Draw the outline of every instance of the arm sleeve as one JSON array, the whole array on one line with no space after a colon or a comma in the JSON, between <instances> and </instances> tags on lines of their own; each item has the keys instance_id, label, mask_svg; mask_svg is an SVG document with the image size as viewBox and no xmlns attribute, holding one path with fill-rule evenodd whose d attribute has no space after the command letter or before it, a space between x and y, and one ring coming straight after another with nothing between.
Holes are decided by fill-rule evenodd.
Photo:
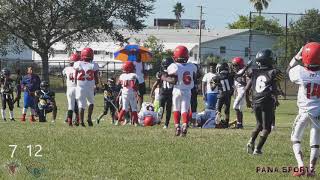
<instances>
[{"instance_id":1,"label":"arm sleeve","mask_svg":"<svg viewBox=\"0 0 320 180\"><path fill-rule=\"evenodd\" d=\"M170 75L177 74L177 72L178 68L176 64L171 64L167 69L168 74Z\"/></svg>"},{"instance_id":2,"label":"arm sleeve","mask_svg":"<svg viewBox=\"0 0 320 180\"><path fill-rule=\"evenodd\" d=\"M202 82L207 82L207 74L205 74L202 79Z\"/></svg>"},{"instance_id":3,"label":"arm sleeve","mask_svg":"<svg viewBox=\"0 0 320 180\"><path fill-rule=\"evenodd\" d=\"M296 66L292 68L289 70L289 75L290 81L297 84L301 84L302 83L300 73L300 69L303 67L299 66Z\"/></svg>"}]
</instances>

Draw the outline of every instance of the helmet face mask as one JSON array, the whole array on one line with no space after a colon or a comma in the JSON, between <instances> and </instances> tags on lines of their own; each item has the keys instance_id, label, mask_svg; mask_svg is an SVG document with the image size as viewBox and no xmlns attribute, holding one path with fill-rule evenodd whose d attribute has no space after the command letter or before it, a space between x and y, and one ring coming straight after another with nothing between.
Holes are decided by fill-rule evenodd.
<instances>
[{"instance_id":1,"label":"helmet face mask","mask_svg":"<svg viewBox=\"0 0 320 180\"><path fill-rule=\"evenodd\" d=\"M245 65L244 64L244 60L240 57L236 57L232 59L232 68L234 71L238 71L244 67Z\"/></svg>"},{"instance_id":2,"label":"helmet face mask","mask_svg":"<svg viewBox=\"0 0 320 180\"><path fill-rule=\"evenodd\" d=\"M227 63L223 62L224 63L218 63L216 67L216 72L219 73L225 72L229 72L229 67Z\"/></svg>"},{"instance_id":3,"label":"helmet face mask","mask_svg":"<svg viewBox=\"0 0 320 180\"><path fill-rule=\"evenodd\" d=\"M48 92L49 87L49 83L46 81L42 81L40 84L40 89L46 92L47 90Z\"/></svg>"},{"instance_id":4,"label":"helmet face mask","mask_svg":"<svg viewBox=\"0 0 320 180\"><path fill-rule=\"evenodd\" d=\"M11 74L10 70L6 68L3 68L1 71L1 76L5 77L9 77Z\"/></svg>"},{"instance_id":5,"label":"helmet face mask","mask_svg":"<svg viewBox=\"0 0 320 180\"><path fill-rule=\"evenodd\" d=\"M264 49L260 51L259 51L256 56L256 63L259 67L260 68L272 68L275 62L275 59L273 53L270 49Z\"/></svg>"},{"instance_id":6,"label":"helmet face mask","mask_svg":"<svg viewBox=\"0 0 320 180\"><path fill-rule=\"evenodd\" d=\"M166 71L169 66L174 62L172 58L168 57L169 58L165 58L161 63L161 67L163 71Z\"/></svg>"}]
</instances>

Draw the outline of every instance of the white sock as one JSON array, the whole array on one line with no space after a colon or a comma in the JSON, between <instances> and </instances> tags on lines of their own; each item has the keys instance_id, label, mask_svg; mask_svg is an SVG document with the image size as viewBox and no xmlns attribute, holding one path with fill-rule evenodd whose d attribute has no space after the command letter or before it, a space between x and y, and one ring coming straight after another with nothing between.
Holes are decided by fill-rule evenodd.
<instances>
[{"instance_id":1,"label":"white sock","mask_svg":"<svg viewBox=\"0 0 320 180\"><path fill-rule=\"evenodd\" d=\"M6 113L4 109L1 109L1 113L2 119L5 119L6 117Z\"/></svg>"},{"instance_id":2,"label":"white sock","mask_svg":"<svg viewBox=\"0 0 320 180\"><path fill-rule=\"evenodd\" d=\"M301 144L300 143L296 143L291 147L293 147L293 151L298 164L298 167L302 167L304 166L302 154L301 148Z\"/></svg>"},{"instance_id":3,"label":"white sock","mask_svg":"<svg viewBox=\"0 0 320 180\"><path fill-rule=\"evenodd\" d=\"M22 114L27 114L27 108L23 108Z\"/></svg>"},{"instance_id":4,"label":"white sock","mask_svg":"<svg viewBox=\"0 0 320 180\"><path fill-rule=\"evenodd\" d=\"M316 164L316 162L319 156L319 148L311 148L310 155L310 169L314 169Z\"/></svg>"},{"instance_id":5,"label":"white sock","mask_svg":"<svg viewBox=\"0 0 320 180\"><path fill-rule=\"evenodd\" d=\"M13 119L14 117L13 111L10 111L10 119Z\"/></svg>"}]
</instances>

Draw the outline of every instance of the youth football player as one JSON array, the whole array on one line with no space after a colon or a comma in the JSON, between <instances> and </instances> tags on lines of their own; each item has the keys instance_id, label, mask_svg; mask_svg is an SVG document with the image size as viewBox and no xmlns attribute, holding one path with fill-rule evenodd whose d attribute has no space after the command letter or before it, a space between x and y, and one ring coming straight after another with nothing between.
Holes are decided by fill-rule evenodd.
<instances>
[{"instance_id":1,"label":"youth football player","mask_svg":"<svg viewBox=\"0 0 320 180\"><path fill-rule=\"evenodd\" d=\"M0 79L0 91L2 108L1 111L1 115L3 120L6 121L6 105L8 105L10 113L10 120L15 122L14 117L13 111L14 107L14 102L13 104L14 99L13 94L14 88L13 81L10 77L11 74L9 69L5 68L1 70Z\"/></svg>"},{"instance_id":2,"label":"youth football player","mask_svg":"<svg viewBox=\"0 0 320 180\"><path fill-rule=\"evenodd\" d=\"M289 76L291 81L299 86L298 94L297 99L297 105L299 109L298 114L295 120L293 125L293 129L291 135L291 140L293 144L292 148L299 167L299 171L293 173L293 176L302 176L306 174L311 177L315 175L316 162L319 157L320 133L320 120L319 122L320 110L319 106L320 104L320 43L312 42L305 45L291 61L288 68ZM302 151L301 144L303 133L308 124L311 126L310 131L310 155L309 168L304 164L303 159L303 155Z\"/></svg>"}]
</instances>

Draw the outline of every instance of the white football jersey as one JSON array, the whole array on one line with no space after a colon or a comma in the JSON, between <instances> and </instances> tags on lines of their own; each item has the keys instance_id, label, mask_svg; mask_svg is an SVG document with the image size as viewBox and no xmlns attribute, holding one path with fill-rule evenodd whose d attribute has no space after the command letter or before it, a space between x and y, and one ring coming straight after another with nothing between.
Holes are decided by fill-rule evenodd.
<instances>
[{"instance_id":1,"label":"white football jersey","mask_svg":"<svg viewBox=\"0 0 320 180\"><path fill-rule=\"evenodd\" d=\"M143 63L141 62L137 62L135 61L133 62L135 66L135 72L137 76L139 83L140 84L144 82L144 78L143 67Z\"/></svg>"},{"instance_id":2,"label":"white football jersey","mask_svg":"<svg viewBox=\"0 0 320 180\"><path fill-rule=\"evenodd\" d=\"M77 72L77 85L78 87L87 88L91 88L95 86L95 78L94 76L95 72L99 70L99 67L97 63L93 62L92 62L79 61L75 62L73 67Z\"/></svg>"},{"instance_id":3,"label":"white football jersey","mask_svg":"<svg viewBox=\"0 0 320 180\"><path fill-rule=\"evenodd\" d=\"M301 66L298 65L289 70L289 74L290 80L294 83L298 84L299 86L297 101L297 104L299 108L299 113L303 113L307 112L309 114L314 117L318 117L320 114L320 107L319 109L320 103L320 71L310 71Z\"/></svg>"},{"instance_id":4,"label":"white football jersey","mask_svg":"<svg viewBox=\"0 0 320 180\"><path fill-rule=\"evenodd\" d=\"M205 74L202 80L202 82L206 82L207 84L206 83L207 87L206 86L207 91L205 92L210 93L218 93L218 89L217 87L213 90L212 90L210 81L211 83L212 79L217 75L213 74L215 73L209 72Z\"/></svg>"},{"instance_id":5,"label":"white football jersey","mask_svg":"<svg viewBox=\"0 0 320 180\"><path fill-rule=\"evenodd\" d=\"M136 86L137 80L137 75L134 73L124 73L120 75L119 80L121 84L122 88L122 94L125 94L134 93L137 91L133 88Z\"/></svg>"},{"instance_id":6,"label":"white football jersey","mask_svg":"<svg viewBox=\"0 0 320 180\"><path fill-rule=\"evenodd\" d=\"M62 74L66 77L66 86L69 87L76 87L75 78L76 71L73 67L69 66L70 67L65 67L63 71L62 70Z\"/></svg>"},{"instance_id":7,"label":"white football jersey","mask_svg":"<svg viewBox=\"0 0 320 180\"><path fill-rule=\"evenodd\" d=\"M183 90L191 90L194 86L194 75L197 71L197 66L191 63L187 63L183 64L179 63L172 63L167 69L169 75L177 75L178 79L177 83L174 85L174 89L175 88Z\"/></svg>"}]
</instances>

